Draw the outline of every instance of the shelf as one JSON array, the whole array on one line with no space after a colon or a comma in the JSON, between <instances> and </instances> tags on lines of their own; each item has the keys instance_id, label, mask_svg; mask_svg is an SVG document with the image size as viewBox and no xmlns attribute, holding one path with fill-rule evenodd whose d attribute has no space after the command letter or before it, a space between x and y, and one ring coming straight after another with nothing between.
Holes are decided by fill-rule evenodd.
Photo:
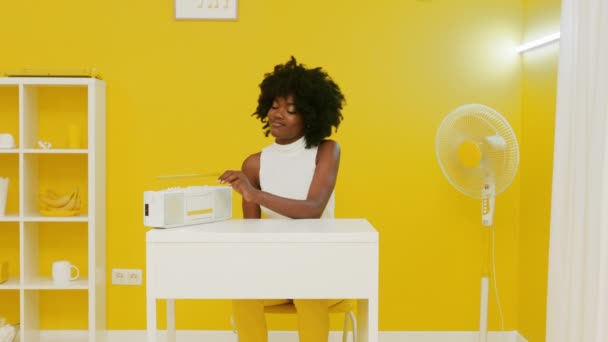
<instances>
[{"instance_id":1,"label":"shelf","mask_svg":"<svg viewBox=\"0 0 608 342\"><path fill-rule=\"evenodd\" d=\"M23 152L25 154L86 154L88 153L88 149L47 149L49 150L41 149L24 149Z\"/></svg>"},{"instance_id":2,"label":"shelf","mask_svg":"<svg viewBox=\"0 0 608 342\"><path fill-rule=\"evenodd\" d=\"M20 289L20 281L18 277L9 277L7 281L7 282L0 284L0 290L16 290Z\"/></svg>"},{"instance_id":3,"label":"shelf","mask_svg":"<svg viewBox=\"0 0 608 342\"><path fill-rule=\"evenodd\" d=\"M0 177L10 178L6 215L0 217L0 260L7 260L9 264L9 280L0 285L0 311L13 321L21 321L19 341L40 341L45 339L40 332L49 329L85 329L88 342L99 342L106 325L106 288L105 275L87 276L98 270L106 270L106 223L105 219L106 163L105 137L106 133L106 86L103 80L85 77L0 77L0 133L9 133L14 137L16 148L0 148ZM40 196L50 190L61 196L69 195L76 187L79 191L81 214L74 216L45 216L41 214ZM51 278L53 261L67 260L78 267L83 276L65 285L56 285ZM42 149L38 144L39 140L52 142L52 149Z\"/></svg>"},{"instance_id":4,"label":"shelf","mask_svg":"<svg viewBox=\"0 0 608 342\"><path fill-rule=\"evenodd\" d=\"M0 216L0 222L19 222L19 214L15 213L8 213L4 216Z\"/></svg>"},{"instance_id":5,"label":"shelf","mask_svg":"<svg viewBox=\"0 0 608 342\"><path fill-rule=\"evenodd\" d=\"M23 155L23 164L24 174L23 185L22 219L27 222L87 222L89 188L88 183L88 165L89 159L87 154L75 154L71 153L65 154L34 153ZM51 190L61 196L68 195L78 187L81 201L81 214L77 216L59 217L41 215L40 195L45 194L47 190Z\"/></svg>"},{"instance_id":6,"label":"shelf","mask_svg":"<svg viewBox=\"0 0 608 342\"><path fill-rule=\"evenodd\" d=\"M45 330L40 332L40 338L38 342L88 342L88 336L85 331L74 330L67 332L65 331Z\"/></svg>"},{"instance_id":7,"label":"shelf","mask_svg":"<svg viewBox=\"0 0 608 342\"><path fill-rule=\"evenodd\" d=\"M98 86L105 86L105 83L95 78L75 77L0 77L0 85L13 85L18 84L40 86L85 86L92 85L97 82Z\"/></svg>"},{"instance_id":8,"label":"shelf","mask_svg":"<svg viewBox=\"0 0 608 342\"><path fill-rule=\"evenodd\" d=\"M23 289L27 290L88 290L88 277L82 276L77 280L72 281L66 285L58 285L53 282L52 278L48 277L36 277L25 282Z\"/></svg>"},{"instance_id":9,"label":"shelf","mask_svg":"<svg viewBox=\"0 0 608 342\"><path fill-rule=\"evenodd\" d=\"M21 151L25 154L86 154L89 152L88 149L47 149L49 150L42 149L28 148ZM0 154L17 154L22 150L16 148L14 149L8 149L0 148Z\"/></svg>"},{"instance_id":10,"label":"shelf","mask_svg":"<svg viewBox=\"0 0 608 342\"><path fill-rule=\"evenodd\" d=\"M88 222L88 215L85 213L79 215L73 216L64 217L44 216L29 216L23 217L23 222Z\"/></svg>"}]
</instances>

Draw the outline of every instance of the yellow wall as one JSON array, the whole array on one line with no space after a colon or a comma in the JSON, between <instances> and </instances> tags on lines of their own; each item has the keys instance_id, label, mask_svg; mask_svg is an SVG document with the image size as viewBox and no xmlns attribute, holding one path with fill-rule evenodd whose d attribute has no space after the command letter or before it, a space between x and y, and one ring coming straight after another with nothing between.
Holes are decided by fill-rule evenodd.
<instances>
[{"instance_id":1,"label":"yellow wall","mask_svg":"<svg viewBox=\"0 0 608 342\"><path fill-rule=\"evenodd\" d=\"M522 157L521 162L521 216L519 281L519 331L531 342L545 341L546 298L547 292L548 251L551 199L554 131L558 53L559 43L553 44L523 53ZM561 0L530 0L525 2L525 26L524 41L530 41L559 31Z\"/></svg>"},{"instance_id":2,"label":"yellow wall","mask_svg":"<svg viewBox=\"0 0 608 342\"><path fill-rule=\"evenodd\" d=\"M514 51L522 36L522 3L510 0L416 1L391 0L373 1L239 1L239 21L174 21L173 0L161 1L5 1L0 5L2 46L0 69L26 67L97 67L107 82L108 275L111 268L145 268L144 229L141 214L142 191L192 183L157 181L157 174L208 172L239 167L243 158L272 142L263 136L260 124L249 115L254 111L262 74L294 55L309 66L323 66L342 87L347 97L343 124L335 138L341 143L343 156L337 188L337 213L339 217L366 217L379 229L381 247L380 330L475 330L478 326L480 259L480 203L457 192L444 178L436 162L434 144L436 128L447 113L463 103L483 103L500 111L521 135L521 59ZM496 216L498 281L507 329L516 329L518 318L518 237L520 217L520 181L517 177L514 184L498 198ZM145 325L145 287L112 286L108 284L108 325L110 329L143 329ZM178 302L178 329L228 329L230 309L228 301ZM54 298L43 298L43 328L83 328L87 319L53 314ZM75 295L66 300L78 313L87 302ZM495 302L491 300L490 329L499 329Z\"/></svg>"}]
</instances>

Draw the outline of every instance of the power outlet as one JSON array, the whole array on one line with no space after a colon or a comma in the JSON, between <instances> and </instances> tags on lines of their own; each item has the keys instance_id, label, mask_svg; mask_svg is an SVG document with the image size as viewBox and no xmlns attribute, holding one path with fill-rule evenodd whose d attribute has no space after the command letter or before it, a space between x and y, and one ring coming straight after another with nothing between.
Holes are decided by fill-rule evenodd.
<instances>
[{"instance_id":1,"label":"power outlet","mask_svg":"<svg viewBox=\"0 0 608 342\"><path fill-rule=\"evenodd\" d=\"M142 285L142 270L138 269L134 269L132 270L128 270L127 275L127 284L130 285Z\"/></svg>"},{"instance_id":2,"label":"power outlet","mask_svg":"<svg viewBox=\"0 0 608 342\"><path fill-rule=\"evenodd\" d=\"M142 285L142 269L112 269L112 285Z\"/></svg>"}]
</instances>

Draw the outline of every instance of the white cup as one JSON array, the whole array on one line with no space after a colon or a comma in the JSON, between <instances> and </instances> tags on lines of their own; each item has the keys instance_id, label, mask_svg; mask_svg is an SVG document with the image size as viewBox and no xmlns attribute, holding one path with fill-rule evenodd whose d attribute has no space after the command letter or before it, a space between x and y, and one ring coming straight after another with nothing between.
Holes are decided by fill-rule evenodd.
<instances>
[{"instance_id":1,"label":"white cup","mask_svg":"<svg viewBox=\"0 0 608 342\"><path fill-rule=\"evenodd\" d=\"M55 261L52 265L52 276L54 283L59 284L63 284L63 285L67 284L71 281L79 278L79 269L68 261ZM76 275L72 277L72 269L76 270Z\"/></svg>"},{"instance_id":2,"label":"white cup","mask_svg":"<svg viewBox=\"0 0 608 342\"><path fill-rule=\"evenodd\" d=\"M7 133L1 133L0 136L0 148L9 149L15 148L14 139L12 135Z\"/></svg>"}]
</instances>

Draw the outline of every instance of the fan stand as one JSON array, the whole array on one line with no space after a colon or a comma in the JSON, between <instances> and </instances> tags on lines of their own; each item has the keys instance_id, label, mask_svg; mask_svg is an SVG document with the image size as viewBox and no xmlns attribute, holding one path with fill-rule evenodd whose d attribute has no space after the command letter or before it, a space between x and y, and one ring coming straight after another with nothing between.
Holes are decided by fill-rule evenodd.
<instances>
[{"instance_id":1,"label":"fan stand","mask_svg":"<svg viewBox=\"0 0 608 342\"><path fill-rule=\"evenodd\" d=\"M488 257L490 250L490 245L489 236L493 227L484 227L482 232L483 236L483 240L482 244L484 252L482 258L482 271L480 293L480 302L479 335L478 342L487 342L488 324L488 313L489 291L489 276L490 274L488 262Z\"/></svg>"},{"instance_id":2,"label":"fan stand","mask_svg":"<svg viewBox=\"0 0 608 342\"><path fill-rule=\"evenodd\" d=\"M489 285L489 278L486 276L482 276L481 281L480 316L480 329L478 342L487 342L487 329L488 307Z\"/></svg>"},{"instance_id":3,"label":"fan stand","mask_svg":"<svg viewBox=\"0 0 608 342\"><path fill-rule=\"evenodd\" d=\"M480 315L479 342L487 342L488 323L489 282L490 270L489 264L491 248L490 237L493 227L493 221L495 202L495 184L491 175L488 175L485 181L482 190L482 198L481 202L482 216L482 245L482 269L480 295Z\"/></svg>"}]
</instances>

